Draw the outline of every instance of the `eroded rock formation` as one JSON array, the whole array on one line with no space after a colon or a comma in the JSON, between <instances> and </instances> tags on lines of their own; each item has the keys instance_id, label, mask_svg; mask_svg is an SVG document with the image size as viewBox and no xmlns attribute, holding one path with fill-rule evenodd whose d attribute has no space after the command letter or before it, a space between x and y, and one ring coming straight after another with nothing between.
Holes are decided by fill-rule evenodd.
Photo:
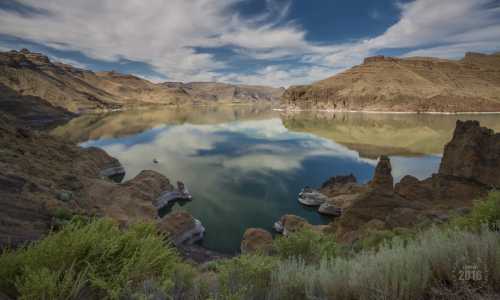
<instances>
[{"instance_id":1,"label":"eroded rock formation","mask_svg":"<svg viewBox=\"0 0 500 300\"><path fill-rule=\"evenodd\" d=\"M263 229L255 228L250 228L245 231L242 241L240 249L242 254L255 253L269 254L271 252L273 239L271 233Z\"/></svg>"},{"instance_id":2,"label":"eroded rock formation","mask_svg":"<svg viewBox=\"0 0 500 300\"><path fill-rule=\"evenodd\" d=\"M351 242L359 238L366 230L370 230L372 222L377 222L377 229L389 229L399 227L411 227L426 220L433 222L442 222L447 220L452 212L458 212L467 210L472 206L473 200L485 195L491 188L497 185L500 176L499 159L499 135L488 129L480 126L479 122L471 121L463 122L459 121L452 140L446 147L439 172L424 180L420 180L411 176L404 177L393 189L390 171L390 162L388 158L382 156L375 170L374 178L367 186L365 191L351 194L352 198L349 204L343 207L342 216L336 221L337 237L342 241Z\"/></svg>"},{"instance_id":3,"label":"eroded rock formation","mask_svg":"<svg viewBox=\"0 0 500 300\"><path fill-rule=\"evenodd\" d=\"M159 221L158 225L158 229L162 232L167 234L171 241L177 246L184 244L191 244L203 238L204 233L205 229L199 220L195 219L192 215L184 211L177 211L169 214Z\"/></svg>"},{"instance_id":4,"label":"eroded rock formation","mask_svg":"<svg viewBox=\"0 0 500 300\"><path fill-rule=\"evenodd\" d=\"M486 185L500 187L500 178L499 174L500 166L500 133L495 134L493 130L486 128L480 126L479 122L475 121L466 121L468 122L457 121L456 128L452 140L445 146L444 153L439 172L441 174L473 180Z\"/></svg>"}]
</instances>

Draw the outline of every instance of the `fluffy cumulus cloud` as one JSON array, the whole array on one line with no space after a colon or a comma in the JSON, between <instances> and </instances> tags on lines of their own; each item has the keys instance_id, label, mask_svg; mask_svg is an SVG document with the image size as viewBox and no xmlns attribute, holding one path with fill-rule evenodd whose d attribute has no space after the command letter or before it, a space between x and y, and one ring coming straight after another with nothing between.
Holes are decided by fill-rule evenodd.
<instances>
[{"instance_id":1,"label":"fluffy cumulus cloud","mask_svg":"<svg viewBox=\"0 0 500 300\"><path fill-rule=\"evenodd\" d=\"M497 51L500 47L493 42L500 40L500 8L497 0L417 0L399 5L400 19L381 35L345 44L316 44L307 39L307 29L302 27L298 21L289 19L288 11L293 2L267 0L267 9L258 15L244 16L235 8L244 0L153 0L147 1L125 0L53 0L49 1L29 0L8 0L29 9L22 11L0 8L0 34L19 38L55 49L78 51L93 59L108 61L130 60L149 64L156 75L155 81L164 79L189 81L200 80L215 80L284 86L309 82L324 78L362 61L363 57L381 52L385 49L409 49L405 55L434 55L442 57L457 57L468 51ZM263 67L256 70L237 70L238 60L253 60ZM231 57L215 54L219 49L230 49Z\"/></svg>"}]
</instances>

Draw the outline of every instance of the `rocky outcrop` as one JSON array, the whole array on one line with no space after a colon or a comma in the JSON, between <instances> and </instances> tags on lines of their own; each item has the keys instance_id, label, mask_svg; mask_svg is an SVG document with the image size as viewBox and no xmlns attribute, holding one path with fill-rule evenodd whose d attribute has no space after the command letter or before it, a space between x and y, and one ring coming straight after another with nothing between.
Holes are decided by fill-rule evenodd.
<instances>
[{"instance_id":1,"label":"rocky outcrop","mask_svg":"<svg viewBox=\"0 0 500 300\"><path fill-rule=\"evenodd\" d=\"M152 202L164 192L173 189L166 177L154 171L144 171L129 181L118 184L107 177L118 174L124 170L119 161L97 148L81 148L66 141L26 127L16 127L17 123L14 118L0 113L0 188L0 248L7 245L15 246L25 242L38 239L49 231L51 227L56 226L68 220L73 215L80 215L109 217L123 224L144 220L153 221L159 215Z\"/></svg>"},{"instance_id":2,"label":"rocky outcrop","mask_svg":"<svg viewBox=\"0 0 500 300\"><path fill-rule=\"evenodd\" d=\"M299 193L298 200L301 204L302 204L306 206L315 207L319 206L324 203L328 200L328 197L324 195L320 192L311 188L305 188Z\"/></svg>"},{"instance_id":3,"label":"rocky outcrop","mask_svg":"<svg viewBox=\"0 0 500 300\"><path fill-rule=\"evenodd\" d=\"M169 238L175 246L180 246L184 244L192 244L202 239L205 231L205 229L199 220L195 219L188 213L184 211L177 211L169 214L159 221L158 226L159 231L167 234Z\"/></svg>"},{"instance_id":4,"label":"rocky outcrop","mask_svg":"<svg viewBox=\"0 0 500 300\"><path fill-rule=\"evenodd\" d=\"M269 254L271 253L273 240L271 233L263 229L255 228L250 228L245 231L242 241L240 249L242 254L256 253Z\"/></svg>"},{"instance_id":5,"label":"rocky outcrop","mask_svg":"<svg viewBox=\"0 0 500 300\"><path fill-rule=\"evenodd\" d=\"M500 166L500 133L495 134L493 130L480 126L479 122L475 121L457 121L456 128L452 139L445 147L442 161L440 167L439 174L446 175L474 180L483 184L496 187L500 187L500 178L499 174Z\"/></svg>"},{"instance_id":6,"label":"rocky outcrop","mask_svg":"<svg viewBox=\"0 0 500 300\"><path fill-rule=\"evenodd\" d=\"M392 167L389 158L386 156L381 156L375 170L373 178L369 184L369 187L382 193L392 193L394 186L393 187Z\"/></svg>"},{"instance_id":7,"label":"rocky outcrop","mask_svg":"<svg viewBox=\"0 0 500 300\"><path fill-rule=\"evenodd\" d=\"M65 123L75 116L75 115L63 109L55 107L45 100L39 97L33 96L23 96L0 82L0 111L13 117L12 122L15 122L17 127L27 127L39 129L49 129Z\"/></svg>"},{"instance_id":8,"label":"rocky outcrop","mask_svg":"<svg viewBox=\"0 0 500 300\"><path fill-rule=\"evenodd\" d=\"M468 210L472 205L474 200L485 195L491 188L497 186L500 170L498 166L498 158L499 152L498 143L500 135L488 129L480 127L479 123L474 121L460 122L459 120L452 141L446 146L439 172L424 180L420 180L411 176L406 176L392 189L392 177L390 173L390 162L388 158L382 156L376 168L374 178L368 185L368 191L352 195L353 199L351 205L345 208L336 225L336 234L340 241L351 242L362 236L363 232L370 229L366 226L375 219L380 228L387 229L399 227L411 227L426 220L433 222L444 222L450 217L450 211L459 212Z\"/></svg>"},{"instance_id":9,"label":"rocky outcrop","mask_svg":"<svg viewBox=\"0 0 500 300\"><path fill-rule=\"evenodd\" d=\"M332 77L307 86L296 86L288 88L282 98L282 106L288 109L301 109L347 111L394 111L427 112L455 112L500 111L500 54L488 55L468 54L460 61L418 57L410 58L396 58L380 56L365 59L364 63Z\"/></svg>"},{"instance_id":10,"label":"rocky outcrop","mask_svg":"<svg viewBox=\"0 0 500 300\"><path fill-rule=\"evenodd\" d=\"M279 221L278 221L274 224L274 228L277 232L287 236L289 233L294 232L306 227L310 229L311 225L304 218L294 215L287 214L287 215L282 216Z\"/></svg>"}]
</instances>

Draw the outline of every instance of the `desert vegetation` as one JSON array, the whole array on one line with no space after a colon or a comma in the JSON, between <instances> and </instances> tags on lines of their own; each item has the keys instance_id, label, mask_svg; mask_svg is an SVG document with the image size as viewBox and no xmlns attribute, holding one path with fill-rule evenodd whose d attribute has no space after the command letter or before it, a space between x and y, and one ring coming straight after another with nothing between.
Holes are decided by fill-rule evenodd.
<instances>
[{"instance_id":1,"label":"desert vegetation","mask_svg":"<svg viewBox=\"0 0 500 300\"><path fill-rule=\"evenodd\" d=\"M500 237L497 224L500 219L500 192L492 192L484 199L479 199L469 215L455 218L449 223L411 231L397 230L379 233L382 238L363 241L349 248L336 243L334 237L306 229L274 240L272 255L248 254L229 259L216 261L197 267L183 261L174 248L169 245L168 238L158 233L152 224L138 224L122 229L108 219L90 220L74 219L61 230L50 234L44 239L19 250L6 250L0 258L0 290L8 296L23 299L212 299L493 299L500 294Z\"/></svg>"}]
</instances>

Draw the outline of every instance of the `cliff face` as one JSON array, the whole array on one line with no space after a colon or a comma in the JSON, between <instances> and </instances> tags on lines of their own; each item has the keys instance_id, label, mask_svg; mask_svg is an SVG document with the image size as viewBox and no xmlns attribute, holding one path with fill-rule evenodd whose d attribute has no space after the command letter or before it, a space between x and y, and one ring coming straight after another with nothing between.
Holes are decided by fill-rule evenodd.
<instances>
[{"instance_id":1,"label":"cliff face","mask_svg":"<svg viewBox=\"0 0 500 300\"><path fill-rule=\"evenodd\" d=\"M163 86L172 87L180 87L196 101L223 102L240 103L238 102L263 103L267 103L278 102L285 91L284 88L276 88L264 86L237 85L213 82L199 82L185 83L167 82L162 84Z\"/></svg>"},{"instance_id":2,"label":"cliff face","mask_svg":"<svg viewBox=\"0 0 500 300\"><path fill-rule=\"evenodd\" d=\"M80 69L64 64L51 62L47 57L39 53L33 53L23 48L21 52L14 51L0 53L0 83L24 96L33 96L41 98L56 107L60 107L72 112L76 112L88 110L101 110L150 104L183 104L190 100L189 96L180 89L162 87L134 76L120 74L112 72L95 73L91 71Z\"/></svg>"},{"instance_id":3,"label":"cliff face","mask_svg":"<svg viewBox=\"0 0 500 300\"><path fill-rule=\"evenodd\" d=\"M467 53L463 59L457 61L419 57L401 59L381 56L366 58L363 64L354 67L342 73L307 86L295 86L288 89L282 98L282 105L287 108L316 109L328 109L340 111L394 111L427 112L461 112L500 111L500 54L487 55L476 53Z\"/></svg>"},{"instance_id":4,"label":"cliff face","mask_svg":"<svg viewBox=\"0 0 500 300\"><path fill-rule=\"evenodd\" d=\"M183 105L187 104L221 102L228 103L241 102L250 103L263 102L267 103L279 100L284 90L261 86L243 86L218 83L172 83L156 84L132 75L121 74L116 72L94 72L77 68L70 65L53 62L46 56L24 49L20 51L0 52L0 84L22 96L38 97L52 106L61 108L71 112L95 111L155 105Z\"/></svg>"}]
</instances>

